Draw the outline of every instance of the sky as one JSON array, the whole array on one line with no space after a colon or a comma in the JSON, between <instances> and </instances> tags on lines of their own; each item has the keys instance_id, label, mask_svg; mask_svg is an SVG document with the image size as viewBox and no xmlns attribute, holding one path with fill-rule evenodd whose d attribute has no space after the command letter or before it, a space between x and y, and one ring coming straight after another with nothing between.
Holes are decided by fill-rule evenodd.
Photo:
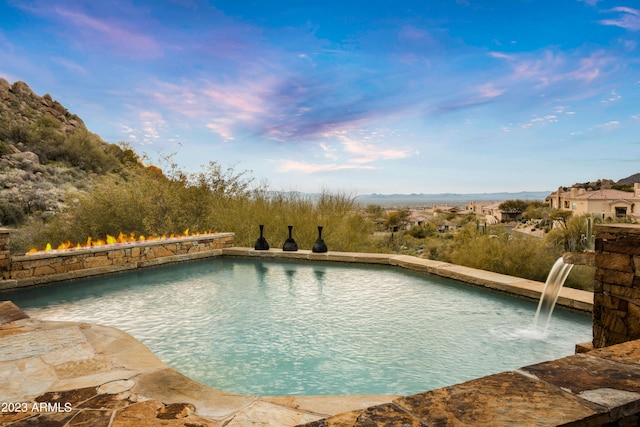
<instances>
[{"instance_id":1,"label":"sky","mask_svg":"<svg viewBox=\"0 0 640 427\"><path fill-rule=\"evenodd\" d=\"M1 0L0 5L0 76L10 82L25 81L39 96L47 93L85 121L88 128L110 143L125 142L160 166L167 156L186 171L197 172L212 161L244 171L273 190L312 192L325 191L362 195L373 193L466 193L543 191L604 178L618 180L640 171L640 0L456 0L278 1L122 0L99 2L91 0Z\"/></svg>"}]
</instances>

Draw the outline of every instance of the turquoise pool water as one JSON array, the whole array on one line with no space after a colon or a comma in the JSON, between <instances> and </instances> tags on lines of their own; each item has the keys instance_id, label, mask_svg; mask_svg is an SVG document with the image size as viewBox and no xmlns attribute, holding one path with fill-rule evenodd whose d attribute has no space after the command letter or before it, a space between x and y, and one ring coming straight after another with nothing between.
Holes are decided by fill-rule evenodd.
<instances>
[{"instance_id":1,"label":"turquoise pool water","mask_svg":"<svg viewBox=\"0 0 640 427\"><path fill-rule=\"evenodd\" d=\"M55 320L86 321L114 326L125 330L143 342L164 362L199 382L231 392L258 395L412 394L519 367L572 354L576 343L591 340L591 317L556 309L546 334L542 336L530 330L537 304L473 288L460 283L388 267L327 263L307 263L218 258L208 260L5 294L3 299L12 300L33 317Z\"/></svg>"}]
</instances>

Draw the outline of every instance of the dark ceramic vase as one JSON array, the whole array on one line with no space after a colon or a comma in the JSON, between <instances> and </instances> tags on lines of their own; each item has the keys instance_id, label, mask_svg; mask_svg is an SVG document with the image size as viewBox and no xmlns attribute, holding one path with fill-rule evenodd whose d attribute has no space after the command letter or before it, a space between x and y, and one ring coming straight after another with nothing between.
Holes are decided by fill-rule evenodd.
<instances>
[{"instance_id":1,"label":"dark ceramic vase","mask_svg":"<svg viewBox=\"0 0 640 427\"><path fill-rule=\"evenodd\" d=\"M284 243L282 250L285 251L296 251L298 250L298 246L294 239L292 237L292 230L293 226L289 224L288 228L289 232L289 236Z\"/></svg>"},{"instance_id":2,"label":"dark ceramic vase","mask_svg":"<svg viewBox=\"0 0 640 427\"><path fill-rule=\"evenodd\" d=\"M327 246L322 238L322 232L323 228L322 226L318 226L318 238L314 244L312 248L312 252L317 253L324 253L328 251L328 250Z\"/></svg>"},{"instance_id":3,"label":"dark ceramic vase","mask_svg":"<svg viewBox=\"0 0 640 427\"><path fill-rule=\"evenodd\" d=\"M255 251L256 250L269 250L269 245L266 239L265 239L263 235L264 225L260 224L259 227L260 231L260 235L254 246Z\"/></svg>"}]
</instances>

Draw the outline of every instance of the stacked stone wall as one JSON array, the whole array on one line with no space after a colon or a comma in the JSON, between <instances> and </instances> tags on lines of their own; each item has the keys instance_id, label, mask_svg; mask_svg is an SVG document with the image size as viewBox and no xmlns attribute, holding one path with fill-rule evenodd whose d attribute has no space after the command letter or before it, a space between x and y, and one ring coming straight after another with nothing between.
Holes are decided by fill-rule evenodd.
<instances>
[{"instance_id":1,"label":"stacked stone wall","mask_svg":"<svg viewBox=\"0 0 640 427\"><path fill-rule=\"evenodd\" d=\"M6 229L0 229L0 280L2 280L5 271L7 271L10 267L10 252L8 248L9 241L10 231Z\"/></svg>"},{"instance_id":2,"label":"stacked stone wall","mask_svg":"<svg viewBox=\"0 0 640 427\"><path fill-rule=\"evenodd\" d=\"M0 232L0 291L92 276L165 264L205 258L220 255L223 248L233 247L234 233L223 233L112 245L10 256L8 251L3 250L2 241L4 235Z\"/></svg>"},{"instance_id":3,"label":"stacked stone wall","mask_svg":"<svg viewBox=\"0 0 640 427\"><path fill-rule=\"evenodd\" d=\"M640 339L640 226L634 225L619 224L617 225L602 225L596 226L595 258L596 270L594 280L593 343L594 347L598 348L633 340Z\"/></svg>"}]
</instances>

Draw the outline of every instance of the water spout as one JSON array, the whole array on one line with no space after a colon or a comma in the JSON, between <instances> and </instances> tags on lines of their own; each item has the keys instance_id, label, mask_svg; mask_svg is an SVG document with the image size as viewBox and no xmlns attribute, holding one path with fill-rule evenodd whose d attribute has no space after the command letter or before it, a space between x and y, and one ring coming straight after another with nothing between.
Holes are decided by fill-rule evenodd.
<instances>
[{"instance_id":1,"label":"water spout","mask_svg":"<svg viewBox=\"0 0 640 427\"><path fill-rule=\"evenodd\" d=\"M533 324L533 331L539 330L544 333L547 329L551 316L559 295L561 289L574 264L566 264L561 256L554 264L546 280L534 319Z\"/></svg>"}]
</instances>

